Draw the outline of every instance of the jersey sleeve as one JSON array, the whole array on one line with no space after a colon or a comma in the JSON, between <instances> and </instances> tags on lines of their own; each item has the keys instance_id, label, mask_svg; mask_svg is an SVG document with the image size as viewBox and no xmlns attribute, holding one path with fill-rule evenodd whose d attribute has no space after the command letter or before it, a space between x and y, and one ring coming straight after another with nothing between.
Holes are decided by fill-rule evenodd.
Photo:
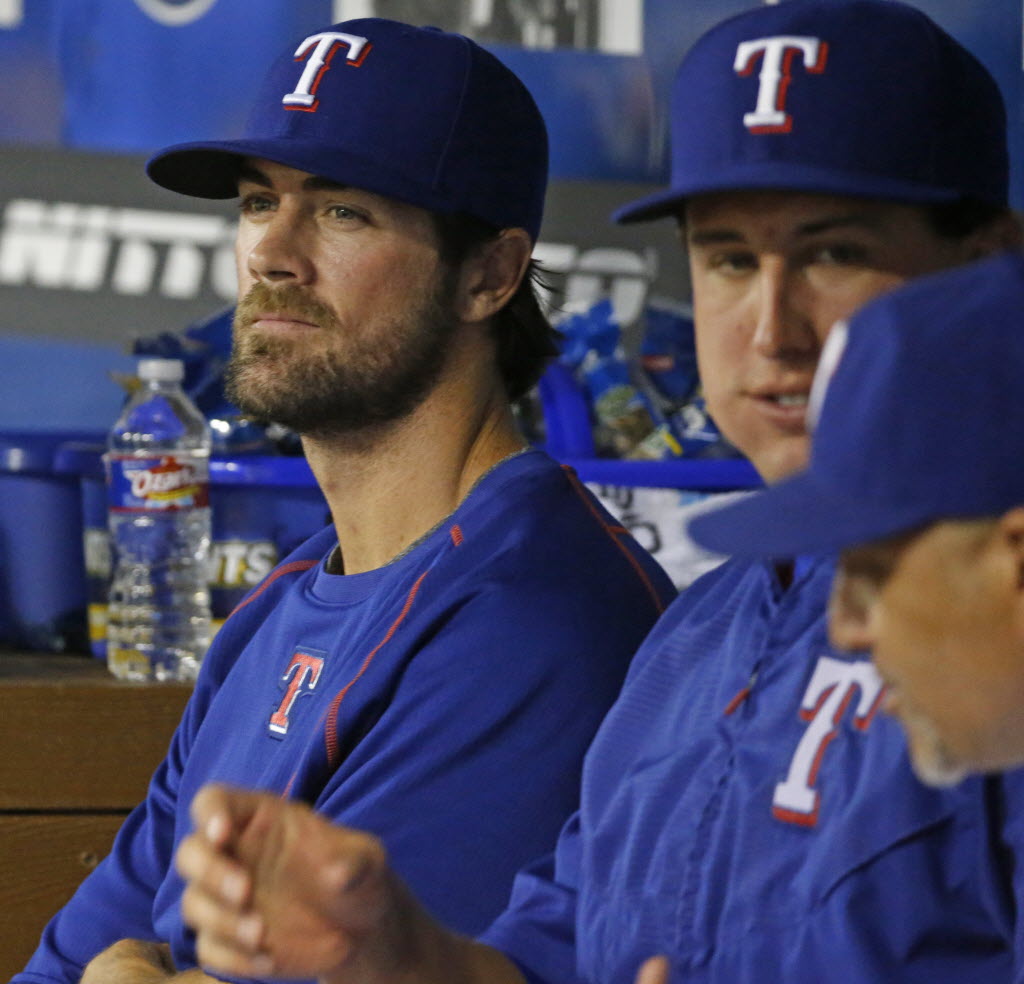
<instances>
[{"instance_id":1,"label":"jersey sleeve","mask_svg":"<svg viewBox=\"0 0 1024 984\"><path fill-rule=\"evenodd\" d=\"M479 937L479 941L499 950L514 962L530 984L574 984L581 980L576 974L575 945L576 889L580 846L579 815L575 814L563 828L555 851L524 867L516 876L507 908Z\"/></svg>"}]
</instances>

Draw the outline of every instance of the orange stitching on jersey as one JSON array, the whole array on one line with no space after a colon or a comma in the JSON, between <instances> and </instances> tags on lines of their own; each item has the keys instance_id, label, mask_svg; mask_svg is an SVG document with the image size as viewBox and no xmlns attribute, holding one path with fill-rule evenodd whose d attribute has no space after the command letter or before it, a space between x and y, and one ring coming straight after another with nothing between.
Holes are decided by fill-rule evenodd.
<instances>
[{"instance_id":1,"label":"orange stitching on jersey","mask_svg":"<svg viewBox=\"0 0 1024 984\"><path fill-rule=\"evenodd\" d=\"M724 711L724 716L729 716L735 712L750 695L752 692L752 687L748 685L740 690L730 701L727 705Z\"/></svg>"},{"instance_id":2,"label":"orange stitching on jersey","mask_svg":"<svg viewBox=\"0 0 1024 984\"><path fill-rule=\"evenodd\" d=\"M464 537L461 528L458 524L454 524L450 529L450 534L452 541L455 546L460 546L464 541Z\"/></svg>"},{"instance_id":3,"label":"orange stitching on jersey","mask_svg":"<svg viewBox=\"0 0 1024 984\"><path fill-rule=\"evenodd\" d=\"M632 566L653 600L656 610L660 613L664 610L664 606L650 579L638 560L617 537L622 534L628 534L628 530L621 526L608 524L600 514L588 497L584 488L578 477L571 467L562 464L563 470L567 476L572 486L586 507L610 537Z\"/></svg>"},{"instance_id":4,"label":"orange stitching on jersey","mask_svg":"<svg viewBox=\"0 0 1024 984\"><path fill-rule=\"evenodd\" d=\"M409 612L420 587L428 571L424 571L412 586L401 611L377 646L367 655L355 676L334 698L327 712L328 717L325 737L329 768L333 771L337 766L337 713L341 703L351 688L360 678L368 668L376 655L390 640Z\"/></svg>"},{"instance_id":5,"label":"orange stitching on jersey","mask_svg":"<svg viewBox=\"0 0 1024 984\"><path fill-rule=\"evenodd\" d=\"M252 594L239 603L228 616L229 618L258 597L275 581L281 576L298 571L305 571L317 565L318 559L294 561L273 571Z\"/></svg>"}]
</instances>

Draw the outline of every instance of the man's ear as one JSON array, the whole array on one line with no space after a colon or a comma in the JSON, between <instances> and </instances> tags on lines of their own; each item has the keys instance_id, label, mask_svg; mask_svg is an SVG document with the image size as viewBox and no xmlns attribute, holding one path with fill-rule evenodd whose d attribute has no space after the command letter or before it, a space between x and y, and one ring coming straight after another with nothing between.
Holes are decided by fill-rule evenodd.
<instances>
[{"instance_id":1,"label":"man's ear","mask_svg":"<svg viewBox=\"0 0 1024 984\"><path fill-rule=\"evenodd\" d=\"M497 236L481 245L464 261L460 274L456 301L458 317L467 322L482 322L497 313L514 295L528 269L532 253L532 242L526 231L520 228L503 229Z\"/></svg>"},{"instance_id":2,"label":"man's ear","mask_svg":"<svg viewBox=\"0 0 1024 984\"><path fill-rule=\"evenodd\" d=\"M1022 597L1021 604L1024 610L1024 505L1010 509L999 519L997 524L998 534L1008 550L1015 566L1017 590Z\"/></svg>"}]
</instances>

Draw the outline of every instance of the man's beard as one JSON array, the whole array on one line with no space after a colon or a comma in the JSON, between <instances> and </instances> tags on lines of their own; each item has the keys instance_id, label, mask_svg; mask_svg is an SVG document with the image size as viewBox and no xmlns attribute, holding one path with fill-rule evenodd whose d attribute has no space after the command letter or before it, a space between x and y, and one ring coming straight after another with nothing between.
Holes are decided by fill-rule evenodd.
<instances>
[{"instance_id":1,"label":"man's beard","mask_svg":"<svg viewBox=\"0 0 1024 984\"><path fill-rule=\"evenodd\" d=\"M441 375L455 329L453 309L454 281L450 275L442 276L434 292L403 318L365 330L367 325L342 326L332 310L301 287L289 285L274 288L257 282L238 304L235 312L233 352L226 373L226 395L244 414L259 422L282 424L301 434L352 434L407 417L431 391ZM259 313L281 313L319 326L283 337L258 332L250 326Z\"/></svg>"},{"instance_id":2,"label":"man's beard","mask_svg":"<svg viewBox=\"0 0 1024 984\"><path fill-rule=\"evenodd\" d=\"M956 785L966 777L968 771L950 751L929 718L917 712L909 712L904 709L900 714L908 734L908 739L911 749L911 759L914 772L922 783L933 788L948 788Z\"/></svg>"}]
</instances>

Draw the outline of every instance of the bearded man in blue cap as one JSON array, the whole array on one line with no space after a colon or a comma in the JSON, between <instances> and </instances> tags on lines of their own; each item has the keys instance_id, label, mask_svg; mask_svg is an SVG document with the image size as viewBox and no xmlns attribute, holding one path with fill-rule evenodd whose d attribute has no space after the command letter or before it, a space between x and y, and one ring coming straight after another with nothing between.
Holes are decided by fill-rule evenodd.
<instances>
[{"instance_id":1,"label":"bearded man in blue cap","mask_svg":"<svg viewBox=\"0 0 1024 984\"><path fill-rule=\"evenodd\" d=\"M630 658L674 592L668 578L565 469L523 441L509 405L534 384L552 350L552 333L531 287L529 267L542 216L548 145L540 111L519 79L490 54L462 35L363 18L293 41L270 70L244 137L172 147L149 162L150 177L171 190L207 198L241 198L237 259L239 286L229 390L244 412L297 430L334 522L283 561L233 612L207 654L192 698L144 803L126 821L111 852L48 927L19 984L162 981L179 971L197 980L195 940L181 916L182 882L171 865L177 845L191 830L188 807L201 786L217 779L307 804L325 818L373 831L388 848L396 868L440 916L466 932L481 931L503 906L516 868L547 847L577 803L582 754L621 685Z\"/></svg>"},{"instance_id":2,"label":"bearded man in blue cap","mask_svg":"<svg viewBox=\"0 0 1024 984\"><path fill-rule=\"evenodd\" d=\"M826 612L834 566L827 558L732 559L684 591L639 650L620 698L599 730L585 763L581 805L550 854L519 874L508 908L477 942L457 937L413 901L373 838L331 826L299 808L219 787L204 790L193 804L198 833L183 844L177 862L190 883L183 902L204 959L224 972L316 976L329 984L468 981L483 984L629 984L647 959L645 981L814 984L943 984L1024 980L1024 892L1019 855L1024 851L1024 776L1014 773L937 790L917 780L900 725L878 712L885 684L867 655L835 650L828 642ZM709 409L727 437L750 457L768 484L782 481L808 463L811 384L831 325L912 278L961 265L1019 241L1008 206L1005 115L996 84L978 61L918 10L893 0L789 0L726 20L701 38L682 62L673 91L672 187L620 211L622 221L675 217L689 254L699 361ZM856 452L893 470L882 426ZM949 417L960 394L951 388Z\"/></svg>"}]
</instances>

